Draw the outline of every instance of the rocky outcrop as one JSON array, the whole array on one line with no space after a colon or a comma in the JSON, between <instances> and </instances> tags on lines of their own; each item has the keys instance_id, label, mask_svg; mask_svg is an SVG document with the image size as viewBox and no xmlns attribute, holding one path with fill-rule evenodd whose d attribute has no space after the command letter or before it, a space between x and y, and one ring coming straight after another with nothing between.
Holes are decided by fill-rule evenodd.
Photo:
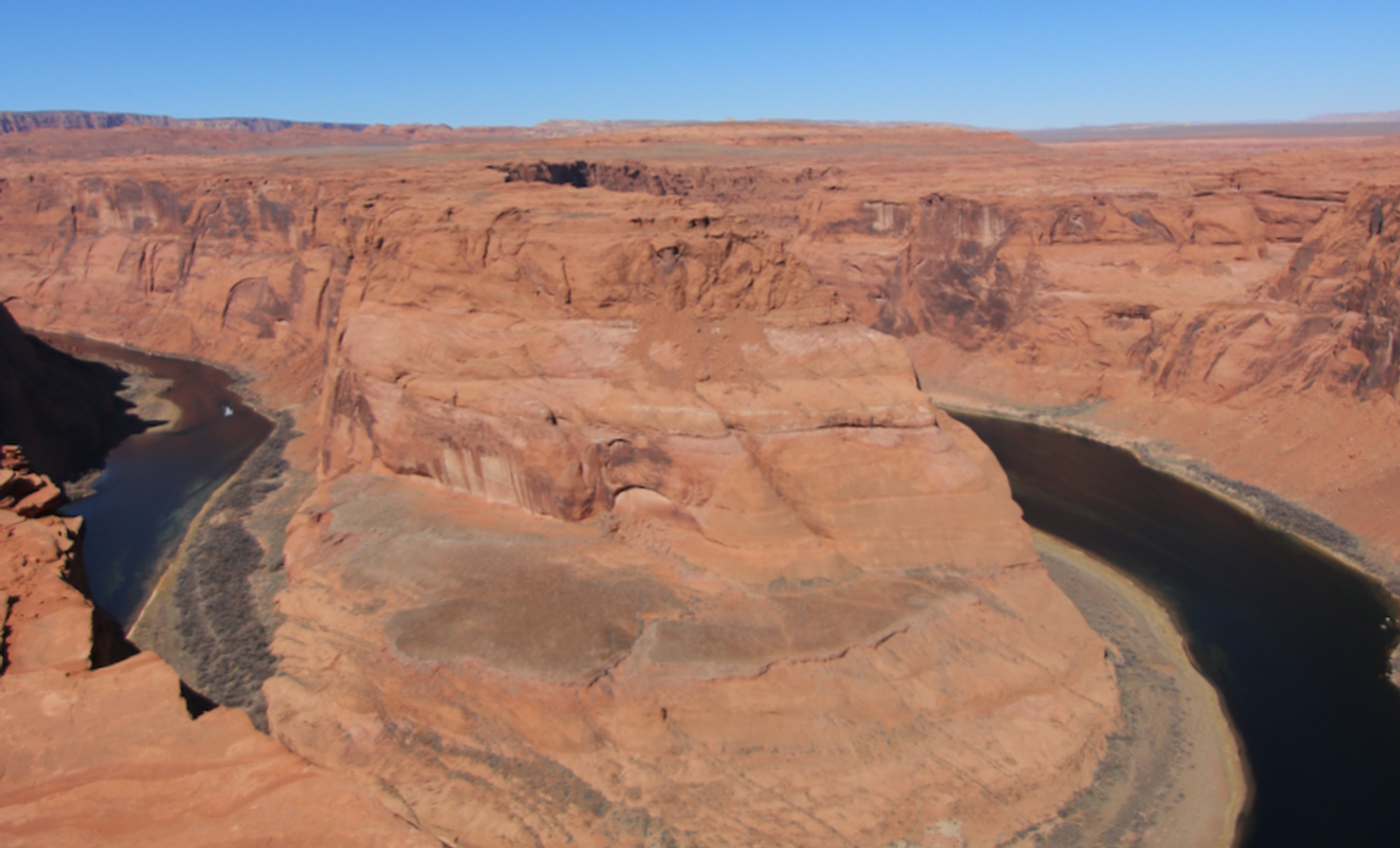
<instances>
[{"instance_id":1,"label":"rocky outcrop","mask_svg":"<svg viewBox=\"0 0 1400 848\"><path fill-rule=\"evenodd\" d=\"M1088 782L1119 711L1102 646L1045 576L999 469L973 436L929 406L897 341L853 323L796 258L743 222L687 210L638 218L633 194L611 199L567 194L546 213L511 210L491 218L478 266L453 257L457 289L442 293L427 262L434 227L409 203L379 229L385 244L336 346L324 408L323 483L289 531L278 674L265 685L273 734L318 761L378 775L387 804L453 844L612 844L618 841L833 844L915 838L940 821L976 844L994 844L1051 811L1067 786ZM595 212L586 231L574 223L585 203ZM982 801L956 789L971 779L983 789Z\"/></svg>"},{"instance_id":2,"label":"rocky outcrop","mask_svg":"<svg viewBox=\"0 0 1400 848\"><path fill-rule=\"evenodd\" d=\"M62 502L62 491L46 477L32 472L29 462L17 446L6 445L0 448L0 507L14 513L18 516L28 518L52 513Z\"/></svg>"},{"instance_id":3,"label":"rocky outcrop","mask_svg":"<svg viewBox=\"0 0 1400 848\"><path fill-rule=\"evenodd\" d=\"M1345 206L1329 216L1311 231L1286 270L1273 279L1260 293L1270 299L1294 303L1310 317L1306 327L1316 334L1325 319L1331 351L1339 361L1328 374L1338 385L1351 388L1363 399L1377 392L1394 393L1400 378L1400 247L1400 187L1360 186L1351 192Z\"/></svg>"},{"instance_id":4,"label":"rocky outcrop","mask_svg":"<svg viewBox=\"0 0 1400 848\"><path fill-rule=\"evenodd\" d=\"M427 845L438 844L396 820L348 782L312 767L255 730L242 712L219 707L193 720L176 674L154 654L144 653L98 669L92 606L81 591L81 518L62 518L41 507L14 511L9 499L28 488L57 491L47 479L29 473L19 451L7 445L0 480L0 621L0 757L5 765L0 791L0 833L13 843L38 846L100 843L106 845L241 845L274 841L278 844Z\"/></svg>"}]
</instances>

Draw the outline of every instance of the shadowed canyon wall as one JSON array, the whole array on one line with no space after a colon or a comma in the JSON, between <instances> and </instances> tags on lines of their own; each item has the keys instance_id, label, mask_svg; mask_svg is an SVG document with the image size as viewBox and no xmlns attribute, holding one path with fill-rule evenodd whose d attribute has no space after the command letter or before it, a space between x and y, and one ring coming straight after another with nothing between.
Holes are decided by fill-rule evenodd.
<instances>
[{"instance_id":1,"label":"shadowed canyon wall","mask_svg":"<svg viewBox=\"0 0 1400 848\"><path fill-rule=\"evenodd\" d=\"M105 455L126 436L144 429L144 424L128 412L134 405L117 396L124 377L114 369L97 363L81 363L39 341L26 336L5 307L0 304L0 443L25 445L30 463L38 472L67 483L100 466Z\"/></svg>"}]
</instances>

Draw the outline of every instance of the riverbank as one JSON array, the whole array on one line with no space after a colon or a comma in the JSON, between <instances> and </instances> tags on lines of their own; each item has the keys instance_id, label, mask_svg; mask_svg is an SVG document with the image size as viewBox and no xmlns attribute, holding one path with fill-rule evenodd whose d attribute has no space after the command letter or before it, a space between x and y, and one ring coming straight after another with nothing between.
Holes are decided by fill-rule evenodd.
<instances>
[{"instance_id":1,"label":"riverbank","mask_svg":"<svg viewBox=\"0 0 1400 848\"><path fill-rule=\"evenodd\" d=\"M1200 460L1183 455L1161 440L1131 437L1077 418L1090 410L1092 404L1078 404L1067 407L1023 407L980 400L963 394L924 389L934 405L956 416L960 412L1028 424L1084 438L1129 452L1144 466L1168 475L1230 505L1270 527L1383 585L1392 599L1396 612L1400 616L1400 567L1376 551L1366 541L1319 514L1268 490L1216 473Z\"/></svg>"},{"instance_id":2,"label":"riverbank","mask_svg":"<svg viewBox=\"0 0 1400 848\"><path fill-rule=\"evenodd\" d=\"M1143 465L1192 486L1245 513L1273 529L1382 585L1394 618L1400 619L1400 566L1375 551L1370 544L1321 515L1265 489L1218 474L1196 459L1184 456L1159 440L1130 437L1075 418L1090 410L1090 403L1059 408L1014 406L925 387L925 393L936 406L952 413L964 412L1046 428L1128 451ZM1392 683L1400 689L1400 643L1391 654L1388 674Z\"/></svg>"},{"instance_id":3,"label":"riverbank","mask_svg":"<svg viewBox=\"0 0 1400 848\"><path fill-rule=\"evenodd\" d=\"M133 405L129 412L147 426L142 432L151 433L171 432L179 427L181 408L166 396L174 384L174 380L158 378L139 366L128 365L121 389L115 395ZM64 493L71 502L96 495L96 483L104 469L95 468L76 480L63 484ZM121 365L114 360L99 358L95 360L121 371Z\"/></svg>"},{"instance_id":4,"label":"riverbank","mask_svg":"<svg viewBox=\"0 0 1400 848\"><path fill-rule=\"evenodd\" d=\"M1256 510L1242 509L1200 483L1142 462L1137 452L1018 417L981 415L964 410L958 415L995 453L1029 524L1092 552L1146 588L1169 611L1194 664L1219 691L1255 780L1250 811L1240 827L1243 846L1305 846L1327 841L1367 844L1390 829L1387 798L1397 790L1392 763L1400 756L1400 692L1385 678L1396 644L1395 599L1380 582L1355 565L1338 562L1315 539L1308 545Z\"/></svg>"},{"instance_id":5,"label":"riverbank","mask_svg":"<svg viewBox=\"0 0 1400 848\"><path fill-rule=\"evenodd\" d=\"M225 483L213 492L189 526L130 630L129 638L142 649L154 650L167 660L193 688L220 704L245 709L259 729L266 730L266 706L260 687L276 666L268 642L280 621L273 599L285 583L281 557L288 519L314 487L314 475L292 469L283 456L289 440L296 435L290 414L275 415L275 429Z\"/></svg>"},{"instance_id":6,"label":"riverbank","mask_svg":"<svg viewBox=\"0 0 1400 848\"><path fill-rule=\"evenodd\" d=\"M173 379L155 377L140 366L128 366L128 375L118 396L127 400L134 405L131 412L151 427L145 432L167 432L179 428L182 409L167 396L175 384Z\"/></svg>"},{"instance_id":7,"label":"riverbank","mask_svg":"<svg viewBox=\"0 0 1400 848\"><path fill-rule=\"evenodd\" d=\"M1006 848L1074 848L1085 845L1131 845L1170 848L1228 848L1234 843L1236 823L1248 797L1248 784L1239 746L1216 691L1191 662L1171 615L1143 589L1098 558L1064 541L1037 531L1035 545L1054 582L1069 596L1094 630L1110 644L1122 700L1123 728L1109 739L1109 748L1092 785L1076 796L1057 819L1021 835Z\"/></svg>"}]
</instances>

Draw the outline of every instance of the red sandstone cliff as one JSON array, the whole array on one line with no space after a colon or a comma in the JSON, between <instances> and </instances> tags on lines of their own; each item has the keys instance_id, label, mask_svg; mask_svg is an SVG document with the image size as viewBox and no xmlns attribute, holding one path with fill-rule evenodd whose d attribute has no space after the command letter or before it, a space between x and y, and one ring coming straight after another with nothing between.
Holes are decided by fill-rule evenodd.
<instances>
[{"instance_id":1,"label":"red sandstone cliff","mask_svg":"<svg viewBox=\"0 0 1400 848\"><path fill-rule=\"evenodd\" d=\"M934 130L744 126L643 129L577 140L380 153L9 166L0 173L0 214L15 247L0 263L0 294L20 320L244 368L269 406L292 407L305 434L288 457L323 476L288 530L277 675L265 686L275 735L308 758L352 775L398 813L448 840L476 844L728 841L752 844L916 841L955 822L969 845L992 844L1053 812L1089 779L1118 709L1101 644L1043 573L991 455L919 392L1075 413L1099 427L1154 434L1240 478L1303 499L1385 550L1394 529L1344 501L1393 478L1387 424L1393 417L1393 273L1386 206L1374 234L1356 232L1367 196L1337 213L1356 179L1394 171L1390 148L1367 143L1289 150L1280 144L1040 149L1011 138ZM1353 461L1327 477L1339 450Z\"/></svg>"},{"instance_id":2,"label":"red sandstone cliff","mask_svg":"<svg viewBox=\"0 0 1400 848\"><path fill-rule=\"evenodd\" d=\"M498 171L449 157L443 165L387 164L377 172L228 160L211 180L208 160L169 159L155 171L5 174L0 205L21 249L0 267L0 285L22 321L238 365L269 404L298 406L298 424L311 434L291 455L319 466L324 481L288 531L278 674L265 685L274 735L314 761L354 775L404 817L456 843L713 841L830 843L921 837L928 826L960 831L969 844L991 844L1046 817L1090 779L1119 709L1102 645L1043 572L995 461L964 429L931 409L898 342L847 320L847 309L775 232L795 215L731 213L721 202L767 189L763 171L725 169L678 178L681 186L710 186L711 201L619 185L589 189L504 180ZM806 190L820 170L780 178L781 191Z\"/></svg>"}]
</instances>

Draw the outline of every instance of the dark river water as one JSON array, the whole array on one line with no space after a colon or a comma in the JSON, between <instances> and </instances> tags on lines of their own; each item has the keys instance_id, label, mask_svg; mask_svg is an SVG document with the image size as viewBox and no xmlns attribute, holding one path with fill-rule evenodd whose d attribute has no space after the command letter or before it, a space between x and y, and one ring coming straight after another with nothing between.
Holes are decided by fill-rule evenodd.
<instances>
[{"instance_id":1,"label":"dark river water","mask_svg":"<svg viewBox=\"0 0 1400 848\"><path fill-rule=\"evenodd\" d=\"M1097 554L1151 590L1172 612L1196 664L1222 694L1241 741L1255 794L1242 822L1242 845L1254 848L1400 845L1400 692L1387 679L1389 653L1396 641L1392 602L1379 584L1295 541L1195 487L1143 466L1128 452L1036 426L958 412L956 416L989 445L1009 475L1015 497L1031 525Z\"/></svg>"},{"instance_id":2,"label":"dark river water","mask_svg":"<svg viewBox=\"0 0 1400 848\"><path fill-rule=\"evenodd\" d=\"M61 513L85 517L84 561L95 602L129 629L137 618L169 557L175 552L190 523L214 491L232 475L273 429L272 423L246 406L230 388L231 378L223 371L195 362L145 354L112 345L75 337L43 334L43 342L82 359L105 361L127 371L137 370L174 383L163 396L181 410L177 424L172 429L154 429L128 438L108 455L103 472L94 483L94 494L63 507Z\"/></svg>"}]
</instances>

